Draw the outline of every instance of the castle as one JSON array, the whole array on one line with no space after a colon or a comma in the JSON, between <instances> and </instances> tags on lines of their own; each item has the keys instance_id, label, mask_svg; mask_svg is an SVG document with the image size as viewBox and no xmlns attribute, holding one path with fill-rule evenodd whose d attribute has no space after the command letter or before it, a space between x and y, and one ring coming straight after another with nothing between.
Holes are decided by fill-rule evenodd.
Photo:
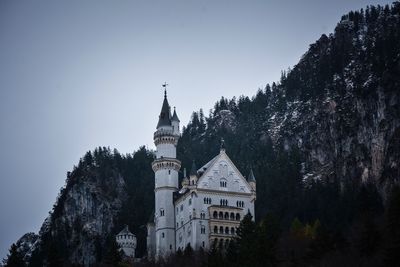
<instances>
[{"instance_id":1,"label":"castle","mask_svg":"<svg viewBox=\"0 0 400 267\"><path fill-rule=\"evenodd\" d=\"M165 257L179 249L183 251L188 244L194 249L209 249L214 242L226 244L234 237L241 220L249 211L254 218L254 205L256 198L256 180L251 170L247 181L227 155L222 143L219 154L199 169L196 168L194 162L188 178L185 173L180 189L178 182L178 173L181 167L181 163L176 157L176 148L180 136L179 121L175 108L172 115L165 90L164 98L154 138L154 142L156 146L156 158L151 165L155 175L155 207L154 218L147 224L147 243L148 257L157 259L161 257Z\"/></svg>"}]
</instances>

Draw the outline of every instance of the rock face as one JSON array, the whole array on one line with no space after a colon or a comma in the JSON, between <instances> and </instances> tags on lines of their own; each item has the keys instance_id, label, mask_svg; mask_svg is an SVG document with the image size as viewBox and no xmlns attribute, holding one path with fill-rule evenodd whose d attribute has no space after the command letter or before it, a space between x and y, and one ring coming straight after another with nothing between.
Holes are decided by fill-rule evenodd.
<instances>
[{"instance_id":1,"label":"rock face","mask_svg":"<svg viewBox=\"0 0 400 267\"><path fill-rule=\"evenodd\" d=\"M384 8L367 9L368 13L358 12L344 16L333 34L328 37L324 35L314 44L292 71L282 78L279 96L286 100L283 108L270 107L269 127L268 132L274 138L275 144L283 145L287 150L296 145L304 156L304 181L311 179L339 179L342 185L349 181L360 183L372 182L378 186L383 196L394 183L399 183L400 98L400 47L400 23L398 7L391 10Z\"/></svg>"},{"instance_id":2,"label":"rock face","mask_svg":"<svg viewBox=\"0 0 400 267\"><path fill-rule=\"evenodd\" d=\"M37 265L56 264L60 262L77 264L87 266L100 261L106 245L107 240L113 232L118 215L124 202L127 198L127 192L125 182L117 167L112 167L106 160L112 162L114 155L107 149L95 149L94 156L89 151L67 178L66 187L62 189L50 215L43 224L35 244L26 254L26 258L33 266Z\"/></svg>"},{"instance_id":3,"label":"rock face","mask_svg":"<svg viewBox=\"0 0 400 267\"><path fill-rule=\"evenodd\" d=\"M257 178L257 216L261 217L271 211L291 220L295 216L302 215L306 219L320 218L322 222L336 224L337 212L348 206L346 199L334 209L329 208L340 201L339 194L332 194L327 197L321 184L333 184L343 188L347 185L375 184L384 199L392 184L399 184L400 173L400 5L397 1L392 7L369 7L365 11L351 12L344 16L331 36L323 35L304 55L298 64L282 76L280 83L267 86L251 99L246 97L218 102L209 117L195 113L190 123L184 130L178 145L178 157L187 168L194 158L200 165L218 153L221 137L225 139L228 151L242 172L247 173L251 164ZM91 153L87 153L68 176L66 185L61 191L52 211L40 230L39 235L27 234L18 241L27 261L33 266L60 266L61 262L88 266L106 259L109 238L119 232L121 225L128 224L138 238L138 249L144 250L145 235L136 234L147 221L154 206L154 175L150 166L154 156L143 148L133 156L124 157L105 148L100 148ZM318 187L312 190L318 180Z\"/></svg>"}]
</instances>

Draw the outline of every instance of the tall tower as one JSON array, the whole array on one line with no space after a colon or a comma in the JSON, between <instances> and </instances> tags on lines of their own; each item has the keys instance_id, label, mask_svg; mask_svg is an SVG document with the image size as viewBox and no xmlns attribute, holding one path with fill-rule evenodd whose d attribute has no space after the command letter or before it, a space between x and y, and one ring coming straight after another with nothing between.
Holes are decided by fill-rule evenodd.
<instances>
[{"instance_id":1,"label":"tall tower","mask_svg":"<svg viewBox=\"0 0 400 267\"><path fill-rule=\"evenodd\" d=\"M181 162L176 159L176 148L179 137L179 120L174 110L174 116L171 116L171 111L168 103L166 90L165 90L163 103L157 126L157 130L154 134L154 142L156 146L156 158L152 164L152 168L155 173L155 255L156 259L160 257L165 257L170 253L175 251L175 214L173 202L173 193L178 191L178 172L181 166Z\"/></svg>"}]
</instances>

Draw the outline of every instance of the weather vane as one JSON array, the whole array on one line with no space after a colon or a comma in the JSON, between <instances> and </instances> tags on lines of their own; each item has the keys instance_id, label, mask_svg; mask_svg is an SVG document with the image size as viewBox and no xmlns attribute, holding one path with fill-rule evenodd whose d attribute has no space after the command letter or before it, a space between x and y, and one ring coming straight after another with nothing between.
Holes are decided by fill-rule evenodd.
<instances>
[{"instance_id":1,"label":"weather vane","mask_svg":"<svg viewBox=\"0 0 400 267\"><path fill-rule=\"evenodd\" d=\"M167 84L165 81L163 85L162 83L162 87L164 88L164 93L166 98L167 93L166 88L167 90L167 86L170 84Z\"/></svg>"}]
</instances>

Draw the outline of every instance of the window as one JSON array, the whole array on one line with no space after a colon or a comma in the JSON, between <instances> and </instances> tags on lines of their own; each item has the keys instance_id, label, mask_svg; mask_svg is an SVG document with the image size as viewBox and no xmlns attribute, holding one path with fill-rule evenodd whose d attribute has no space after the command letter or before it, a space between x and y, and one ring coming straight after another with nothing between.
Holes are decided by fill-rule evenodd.
<instances>
[{"instance_id":1,"label":"window","mask_svg":"<svg viewBox=\"0 0 400 267\"><path fill-rule=\"evenodd\" d=\"M232 226L231 228L231 235L234 235L235 234L235 230Z\"/></svg>"},{"instance_id":2,"label":"window","mask_svg":"<svg viewBox=\"0 0 400 267\"><path fill-rule=\"evenodd\" d=\"M219 230L220 234L223 234L224 230L223 226L220 226Z\"/></svg>"},{"instance_id":3,"label":"window","mask_svg":"<svg viewBox=\"0 0 400 267\"><path fill-rule=\"evenodd\" d=\"M203 224L201 227L201 234L205 234L205 227Z\"/></svg>"},{"instance_id":4,"label":"window","mask_svg":"<svg viewBox=\"0 0 400 267\"><path fill-rule=\"evenodd\" d=\"M160 209L160 216L165 216L165 214L164 209Z\"/></svg>"},{"instance_id":5,"label":"window","mask_svg":"<svg viewBox=\"0 0 400 267\"><path fill-rule=\"evenodd\" d=\"M203 201L204 199L204 204L211 204L211 198L204 198Z\"/></svg>"},{"instance_id":6,"label":"window","mask_svg":"<svg viewBox=\"0 0 400 267\"><path fill-rule=\"evenodd\" d=\"M170 250L172 250L172 244L170 244Z\"/></svg>"},{"instance_id":7,"label":"window","mask_svg":"<svg viewBox=\"0 0 400 267\"><path fill-rule=\"evenodd\" d=\"M240 214L238 213L236 213L236 220L239 221L240 219Z\"/></svg>"},{"instance_id":8,"label":"window","mask_svg":"<svg viewBox=\"0 0 400 267\"><path fill-rule=\"evenodd\" d=\"M244 207L244 202L242 201L237 201L236 203L237 207Z\"/></svg>"},{"instance_id":9,"label":"window","mask_svg":"<svg viewBox=\"0 0 400 267\"><path fill-rule=\"evenodd\" d=\"M168 174L170 175L171 174L171 170L168 170Z\"/></svg>"},{"instance_id":10,"label":"window","mask_svg":"<svg viewBox=\"0 0 400 267\"><path fill-rule=\"evenodd\" d=\"M162 238L166 237L165 236L165 233L163 231L162 233Z\"/></svg>"},{"instance_id":11,"label":"window","mask_svg":"<svg viewBox=\"0 0 400 267\"><path fill-rule=\"evenodd\" d=\"M183 211L183 205L180 206L180 211Z\"/></svg>"},{"instance_id":12,"label":"window","mask_svg":"<svg viewBox=\"0 0 400 267\"><path fill-rule=\"evenodd\" d=\"M205 242L203 240L202 245L202 247L205 247Z\"/></svg>"},{"instance_id":13,"label":"window","mask_svg":"<svg viewBox=\"0 0 400 267\"><path fill-rule=\"evenodd\" d=\"M214 233L218 233L218 227L216 226L214 226Z\"/></svg>"},{"instance_id":14,"label":"window","mask_svg":"<svg viewBox=\"0 0 400 267\"><path fill-rule=\"evenodd\" d=\"M192 199L190 197L189 202L189 207L192 203Z\"/></svg>"},{"instance_id":15,"label":"window","mask_svg":"<svg viewBox=\"0 0 400 267\"><path fill-rule=\"evenodd\" d=\"M235 220L235 215L232 211L230 214L230 220Z\"/></svg>"},{"instance_id":16,"label":"window","mask_svg":"<svg viewBox=\"0 0 400 267\"><path fill-rule=\"evenodd\" d=\"M213 213L213 218L216 219L218 218L218 213L219 212L215 211Z\"/></svg>"},{"instance_id":17,"label":"window","mask_svg":"<svg viewBox=\"0 0 400 267\"><path fill-rule=\"evenodd\" d=\"M220 187L227 187L227 181L223 180L221 180L220 183Z\"/></svg>"},{"instance_id":18,"label":"window","mask_svg":"<svg viewBox=\"0 0 400 267\"><path fill-rule=\"evenodd\" d=\"M200 216L201 219L205 219L205 213L201 213Z\"/></svg>"},{"instance_id":19,"label":"window","mask_svg":"<svg viewBox=\"0 0 400 267\"><path fill-rule=\"evenodd\" d=\"M223 219L223 212L221 210L219 213L219 219Z\"/></svg>"},{"instance_id":20,"label":"window","mask_svg":"<svg viewBox=\"0 0 400 267\"><path fill-rule=\"evenodd\" d=\"M225 230L225 234L229 234L229 227L226 227Z\"/></svg>"},{"instance_id":21,"label":"window","mask_svg":"<svg viewBox=\"0 0 400 267\"><path fill-rule=\"evenodd\" d=\"M220 201L220 205L223 206L228 206L228 200L225 199L221 199Z\"/></svg>"}]
</instances>

